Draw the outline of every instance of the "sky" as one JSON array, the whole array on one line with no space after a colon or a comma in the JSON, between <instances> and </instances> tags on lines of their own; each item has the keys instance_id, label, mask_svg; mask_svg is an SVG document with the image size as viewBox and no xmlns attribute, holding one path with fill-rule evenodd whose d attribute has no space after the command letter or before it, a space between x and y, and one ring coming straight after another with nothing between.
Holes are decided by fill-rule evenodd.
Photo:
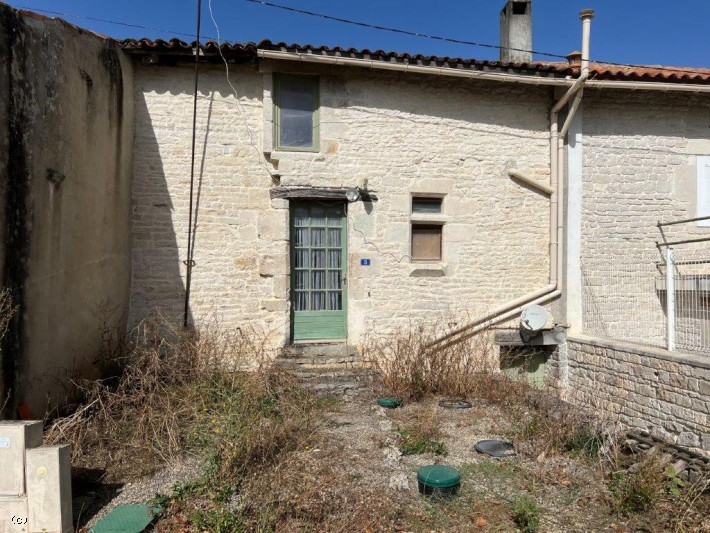
<instances>
[{"instance_id":1,"label":"sky","mask_svg":"<svg viewBox=\"0 0 710 533\"><path fill-rule=\"evenodd\" d=\"M710 2L701 0L533 0L533 50L562 55L581 48L581 25L578 14L582 8L595 8L596 16L592 23L591 56L593 60L640 64L710 67L710 32L706 29L710 15ZM223 40L238 41L259 41L263 39L293 43L350 47L482 59L497 59L499 50L445 42L355 26L276 9L244 0L211 0L213 12ZM269 0L275 3L372 24L494 45L499 43L499 13L505 0L294 0ZM139 37L192 39L177 33L194 35L197 0L3 0L11 5L37 11L47 10L65 13L61 17L75 24L115 38ZM203 0L202 35L216 38L217 32L208 12L209 0ZM96 21L89 18L104 19L159 29L149 30ZM555 60L538 54L539 60Z\"/></svg>"}]
</instances>

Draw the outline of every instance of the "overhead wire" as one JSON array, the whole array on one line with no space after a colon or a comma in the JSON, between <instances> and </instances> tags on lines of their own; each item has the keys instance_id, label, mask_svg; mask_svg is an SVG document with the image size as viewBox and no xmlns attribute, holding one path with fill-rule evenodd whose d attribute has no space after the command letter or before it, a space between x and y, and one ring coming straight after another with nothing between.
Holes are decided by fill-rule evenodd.
<instances>
[{"instance_id":1,"label":"overhead wire","mask_svg":"<svg viewBox=\"0 0 710 533\"><path fill-rule=\"evenodd\" d=\"M505 47L498 45L429 34L357 21L277 4L263 0L244 0L244 1L269 7L338 22L421 38L492 49L501 49ZM91 17L74 13L68 13L29 6L15 6L19 9L22 9L49 14L141 29L162 33L191 38L195 35L168 29L160 28L102 18ZM649 69L697 75L699 70L710 70L702 68L682 67L616 62L593 58L590 62L599 64L620 67ZM550 52L513 48L509 50L528 52L540 56L567 59L567 55ZM214 36L203 35L205 39L215 40Z\"/></svg>"},{"instance_id":2,"label":"overhead wire","mask_svg":"<svg viewBox=\"0 0 710 533\"><path fill-rule=\"evenodd\" d=\"M246 115L239 99L239 94L236 88L231 81L228 62L222 51L220 34L221 35L220 29L215 17L212 5L212 0L208 0L208 7L209 13L217 34L217 43L220 56L225 66L227 82L235 96L235 101L249 136L250 143L257 153L260 165L266 170L269 177L273 179L273 175L262 159L266 159L256 143L250 127L247 122ZM361 236L364 244L369 245L375 249L379 257L390 256L399 264L410 255L405 255L398 257L394 254L389 252L381 252L377 244L369 240L363 231L358 228L347 210L345 210L346 218L350 221L352 229ZM292 189L284 185L280 185L291 193ZM325 203L317 201L316 203L326 205Z\"/></svg>"},{"instance_id":3,"label":"overhead wire","mask_svg":"<svg viewBox=\"0 0 710 533\"><path fill-rule=\"evenodd\" d=\"M399 28L395 28L368 23L301 9L274 3L264 0L244 0L247 2L258 4L273 8L297 13L351 25L406 35L416 37L458 44L495 49L506 49L514 51L530 52L542 56L560 58L566 59L566 56L547 52L533 51L529 50L490 44L424 33Z\"/></svg>"},{"instance_id":4,"label":"overhead wire","mask_svg":"<svg viewBox=\"0 0 710 533\"><path fill-rule=\"evenodd\" d=\"M539 56L567 59L567 55L548 52L510 47L461 39L430 34L368 23L292 7L264 0L243 0L246 2L263 5L264 6L314 17L341 23L416 37L472 46L499 50L504 49L529 53ZM694 74L698 74L697 69L677 67L667 67L595 60L590 61L602 64L635 68L649 68Z\"/></svg>"}]
</instances>

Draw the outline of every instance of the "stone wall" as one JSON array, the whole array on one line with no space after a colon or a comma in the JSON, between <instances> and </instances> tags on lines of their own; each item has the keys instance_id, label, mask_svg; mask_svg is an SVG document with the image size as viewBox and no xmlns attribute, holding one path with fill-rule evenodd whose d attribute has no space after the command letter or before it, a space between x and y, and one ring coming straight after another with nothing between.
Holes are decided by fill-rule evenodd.
<instances>
[{"instance_id":1,"label":"stone wall","mask_svg":"<svg viewBox=\"0 0 710 533\"><path fill-rule=\"evenodd\" d=\"M568 337L566 345L561 346L551 367L557 369L560 384L565 388L565 398L582 406L594 409L627 427L640 428L668 441L706 453L710 452L710 360L706 357L694 355L677 355L661 349L649 348L638 345L583 336Z\"/></svg>"},{"instance_id":2,"label":"stone wall","mask_svg":"<svg viewBox=\"0 0 710 533\"><path fill-rule=\"evenodd\" d=\"M583 159L581 253L585 333L664 346L665 329L663 294L655 289L665 273L664 258L654 244L665 236L667 241L710 236L710 227L698 227L697 223L666 227L662 234L656 226L657 222L696 217L696 157L710 154L710 104L705 97L686 93L672 94L603 90L587 90L583 102ZM710 259L707 242L677 246L676 253L677 260ZM691 273L690 265L678 268L679 274ZM707 263L699 272L696 267L693 273L710 274Z\"/></svg>"},{"instance_id":3,"label":"stone wall","mask_svg":"<svg viewBox=\"0 0 710 533\"><path fill-rule=\"evenodd\" d=\"M270 173L279 173L282 186L350 187L367 185L380 199L370 204L358 202L348 206L349 271L348 276L348 339L354 344L375 327L380 333L413 320L451 317L453 323L548 284L549 199L510 180L505 169L515 167L546 182L549 178L548 112L551 96L548 89L365 71L353 68L297 66L320 75L320 153L276 152L271 145L271 71L290 71L293 65L263 62L258 66L230 66L231 80L239 95L235 98L221 66L205 66L201 72L198 105L195 261L190 310L192 321L218 317L224 324L268 330L281 345L289 338L288 202L270 199L269 189L276 184ZM159 307L171 317L180 318L183 304L189 192L193 66L137 66L135 99L136 117L133 201L133 273L130 321L134 323ZM409 261L410 201L412 193L444 193L444 261L424 267L431 276L421 277L422 266ZM371 266L360 267L361 258L371 258Z\"/></svg>"},{"instance_id":4,"label":"stone wall","mask_svg":"<svg viewBox=\"0 0 710 533\"><path fill-rule=\"evenodd\" d=\"M3 287L10 288L19 310L3 341L0 404L10 395L9 408L19 402L28 402L37 416L42 416L48 397L56 401L66 397L68 380L93 369L92 360L100 354L100 340L110 330L122 335L126 326L130 277L130 191L133 124L132 65L114 42L61 21L18 11L0 3L0 63L4 71L0 78L0 194L4 219L1 242Z\"/></svg>"}]
</instances>

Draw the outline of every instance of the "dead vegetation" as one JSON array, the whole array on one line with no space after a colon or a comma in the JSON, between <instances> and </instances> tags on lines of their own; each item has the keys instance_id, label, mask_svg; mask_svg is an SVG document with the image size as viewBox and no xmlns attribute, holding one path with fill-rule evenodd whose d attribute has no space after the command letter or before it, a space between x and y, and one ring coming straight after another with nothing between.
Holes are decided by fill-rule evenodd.
<instances>
[{"instance_id":1,"label":"dead vegetation","mask_svg":"<svg viewBox=\"0 0 710 533\"><path fill-rule=\"evenodd\" d=\"M104 481L121 481L147 474L167 461L178 459L183 453L210 454L218 472L227 468L221 463L229 463L230 469L265 461L297 433L310 427L310 414L313 401L285 376L269 369L264 363L268 356L268 343L235 331L211 327L186 332L161 318L144 323L133 335L119 361L121 373L103 379L75 383L83 401L73 413L56 419L48 426L45 438L48 443L68 442L72 445L74 465L104 470Z\"/></svg>"},{"instance_id":2,"label":"dead vegetation","mask_svg":"<svg viewBox=\"0 0 710 533\"><path fill-rule=\"evenodd\" d=\"M449 329L443 322L413 324L399 329L385 336L368 335L363 348L365 360L375 372L374 389L380 393L418 401L429 395L439 395L455 398L465 398L480 395L485 387L482 378L492 373L496 367L496 360L492 333L486 332L450 346L431 348Z\"/></svg>"},{"instance_id":3,"label":"dead vegetation","mask_svg":"<svg viewBox=\"0 0 710 533\"><path fill-rule=\"evenodd\" d=\"M50 424L47 439L73 443L75 465L105 470L105 479L128 481L189 453L201 458L200 476L155 499L165 508L155 531L204 532L271 531L275 532L476 531L710 531L708 478L685 487L650 458L634 472L627 471L629 460L618 445L609 420L584 413L542 391L493 371L490 336L470 340L466 345L424 355L416 349L425 346L433 333L419 328L396 337L369 342L367 355L379 372L378 392L405 396L404 407L388 411L375 406L372 397L348 402L311 396L287 375L268 368L268 343L253 336L211 328L186 333L160 320L146 324L127 346L120 376L82 385L84 402L74 413ZM417 494L416 469L436 461L458 467L462 476L461 494L452 500L432 501ZM474 443L485 438L505 438L515 443L516 457L495 461L473 452ZM442 409L437 402L442 397L468 398L474 407L464 410ZM244 370L249 362L260 362L249 373Z\"/></svg>"}]
</instances>

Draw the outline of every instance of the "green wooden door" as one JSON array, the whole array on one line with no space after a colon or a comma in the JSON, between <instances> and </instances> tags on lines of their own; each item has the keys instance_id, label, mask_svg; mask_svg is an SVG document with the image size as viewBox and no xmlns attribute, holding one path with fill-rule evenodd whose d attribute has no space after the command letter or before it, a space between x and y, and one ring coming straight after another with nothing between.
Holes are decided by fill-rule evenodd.
<instances>
[{"instance_id":1,"label":"green wooden door","mask_svg":"<svg viewBox=\"0 0 710 533\"><path fill-rule=\"evenodd\" d=\"M345 288L347 269L346 220L344 203L298 202L291 205L291 276L292 298L292 337L293 341L306 340L345 339L347 314L346 305L347 296Z\"/></svg>"}]
</instances>

